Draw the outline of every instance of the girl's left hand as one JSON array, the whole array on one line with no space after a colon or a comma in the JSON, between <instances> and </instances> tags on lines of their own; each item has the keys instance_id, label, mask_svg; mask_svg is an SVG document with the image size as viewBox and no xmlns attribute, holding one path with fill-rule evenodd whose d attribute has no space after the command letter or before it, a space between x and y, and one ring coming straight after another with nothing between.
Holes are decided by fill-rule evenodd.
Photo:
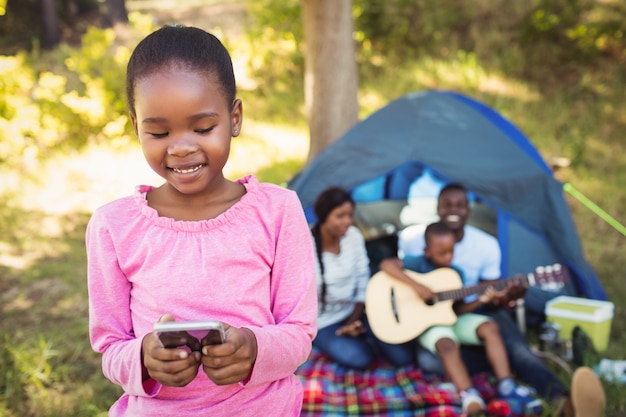
<instances>
[{"instance_id":1,"label":"girl's left hand","mask_svg":"<svg viewBox=\"0 0 626 417\"><path fill-rule=\"evenodd\" d=\"M342 326L336 331L336 335L340 336L343 335L354 337L356 337L362 334L366 331L364 326L361 320L356 320L352 322Z\"/></svg>"},{"instance_id":2,"label":"girl's left hand","mask_svg":"<svg viewBox=\"0 0 626 417\"><path fill-rule=\"evenodd\" d=\"M224 323L226 338L225 342L221 344L209 345L203 346L201 360L204 372L210 379L218 385L225 385L239 382L248 378L252 371L257 355L257 343L256 338L253 332L246 328L237 328Z\"/></svg>"}]
</instances>

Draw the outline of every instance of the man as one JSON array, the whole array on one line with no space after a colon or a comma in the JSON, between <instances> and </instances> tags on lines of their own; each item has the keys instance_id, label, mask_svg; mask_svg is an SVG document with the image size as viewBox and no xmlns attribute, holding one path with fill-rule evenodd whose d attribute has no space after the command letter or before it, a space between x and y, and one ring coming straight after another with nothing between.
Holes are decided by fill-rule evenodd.
<instances>
[{"instance_id":1,"label":"man","mask_svg":"<svg viewBox=\"0 0 626 417\"><path fill-rule=\"evenodd\" d=\"M571 397L569 391L543 361L534 354L516 323L508 307L525 294L525 289L518 286L511 286L499 292L500 297L494 305L485 307L479 311L493 318L498 325L507 350L513 372L522 381L536 389L539 395L556 403L565 404L566 415L573 413L572 408L580 401L595 405L594 414L587 414L586 417L601 416L605 405L605 398L601 383L587 368L581 368L581 372L592 377L584 379L575 375ZM481 281L499 279L501 254L497 240L492 236L466 223L470 213L470 209L466 189L458 184L448 184L441 189L437 202L437 213L441 222L445 223L455 234L456 241L452 263L463 270L465 277L464 286L474 286ZM405 255L420 255L424 247L423 235L409 237L401 236L399 242L399 251ZM472 372L488 369L483 351L474 349L463 349L464 360ZM437 371L437 362L425 352L419 352L420 366L426 370ZM586 397L581 400L580 396Z\"/></svg>"}]
</instances>

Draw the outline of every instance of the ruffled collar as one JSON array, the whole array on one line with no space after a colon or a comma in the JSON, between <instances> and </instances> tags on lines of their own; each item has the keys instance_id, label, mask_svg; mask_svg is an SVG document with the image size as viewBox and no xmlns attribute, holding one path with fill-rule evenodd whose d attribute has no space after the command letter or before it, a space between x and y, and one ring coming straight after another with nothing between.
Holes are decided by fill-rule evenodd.
<instances>
[{"instance_id":1,"label":"ruffled collar","mask_svg":"<svg viewBox=\"0 0 626 417\"><path fill-rule=\"evenodd\" d=\"M190 221L176 220L172 218L159 216L158 212L153 208L149 206L146 197L147 193L156 187L149 185L140 185L136 187L133 197L134 202L138 207L142 215L155 225L174 230L193 232L200 232L210 230L235 220L246 207L252 204L258 199L259 189L259 183L255 176L251 174L235 181L245 186L246 192L239 201L215 218L206 220Z\"/></svg>"}]
</instances>

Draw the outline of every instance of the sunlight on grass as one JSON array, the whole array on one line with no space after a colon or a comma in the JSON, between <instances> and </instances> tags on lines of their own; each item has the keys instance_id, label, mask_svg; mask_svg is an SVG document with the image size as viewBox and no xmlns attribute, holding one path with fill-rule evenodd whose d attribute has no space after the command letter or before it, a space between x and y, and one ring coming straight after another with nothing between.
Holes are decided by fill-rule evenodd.
<instances>
[{"instance_id":1,"label":"sunlight on grass","mask_svg":"<svg viewBox=\"0 0 626 417\"><path fill-rule=\"evenodd\" d=\"M445 61L429 57L422 59L411 65L409 71L413 71L416 83L435 89L445 85L445 89L460 91L475 90L479 92L492 94L504 97L513 98L518 101L529 103L541 99L540 94L527 84L514 78L508 77L498 73L486 71L473 55L460 55L460 60Z\"/></svg>"},{"instance_id":2,"label":"sunlight on grass","mask_svg":"<svg viewBox=\"0 0 626 417\"><path fill-rule=\"evenodd\" d=\"M13 289L3 294L2 299L6 301L3 303L2 312L7 313L7 312L24 311L32 307L35 301L26 296L26 294L20 293L16 293L17 289Z\"/></svg>"},{"instance_id":3,"label":"sunlight on grass","mask_svg":"<svg viewBox=\"0 0 626 417\"><path fill-rule=\"evenodd\" d=\"M13 245L6 242L0 242L0 265L14 269L19 270L25 269L29 267L31 263L27 258L21 255L17 255L12 252L14 252Z\"/></svg>"},{"instance_id":4,"label":"sunlight on grass","mask_svg":"<svg viewBox=\"0 0 626 417\"><path fill-rule=\"evenodd\" d=\"M308 152L309 145L307 133L299 129L283 127L254 121L244 121L243 133L241 137L233 140L230 159L225 168L225 175L233 179L249 173L254 173L266 167L292 159L298 159L305 160Z\"/></svg>"},{"instance_id":5,"label":"sunlight on grass","mask_svg":"<svg viewBox=\"0 0 626 417\"><path fill-rule=\"evenodd\" d=\"M491 96L501 101L505 99L515 101L517 107L532 105L542 99L541 94L532 86L515 78L509 77L496 72L490 72L483 68L480 63L470 56L460 55L459 59L444 60L427 56L413 62L409 62L400 67L383 64L386 77L377 77L375 85L371 86L365 84L361 89L359 97L360 114L363 119L375 111L386 105L389 101L407 93L427 89L440 89L461 92L468 94Z\"/></svg>"}]
</instances>

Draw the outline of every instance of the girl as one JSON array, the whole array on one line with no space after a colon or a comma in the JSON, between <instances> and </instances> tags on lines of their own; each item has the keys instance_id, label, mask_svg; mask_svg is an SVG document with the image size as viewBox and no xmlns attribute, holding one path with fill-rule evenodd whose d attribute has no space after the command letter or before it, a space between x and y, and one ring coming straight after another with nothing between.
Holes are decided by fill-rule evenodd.
<instances>
[{"instance_id":1,"label":"girl","mask_svg":"<svg viewBox=\"0 0 626 417\"><path fill-rule=\"evenodd\" d=\"M95 211L86 232L90 313L90 338L94 350L102 353L103 375L122 387L125 394L112 406L109 416L218 416L233 415L299 416L303 390L293 371L307 359L316 330L316 298L314 278L314 255L305 218L297 196L289 190L258 182L252 174L234 182L225 178L222 171L228 159L231 137L238 136L242 123L242 103L237 97L230 55L216 37L195 27L163 27L142 40L133 52L127 68L127 95L131 119L148 165L166 181L159 187L140 185L134 195L111 202ZM219 320L226 330L226 342L191 352L181 348L165 348L152 329L156 321Z\"/></svg>"},{"instance_id":2,"label":"girl","mask_svg":"<svg viewBox=\"0 0 626 417\"><path fill-rule=\"evenodd\" d=\"M318 262L316 269L319 304L318 309L318 333L312 344L340 364L347 367L362 369L367 368L376 358L379 352L393 362L400 360L406 362L411 360L405 350L397 345L386 344L375 338L368 325L365 315L365 291L370 275L369 262L364 239L359 229L352 225L355 205L349 193L341 188L331 187L320 193L313 206L317 220L312 229L313 240L315 244Z\"/></svg>"}]
</instances>

